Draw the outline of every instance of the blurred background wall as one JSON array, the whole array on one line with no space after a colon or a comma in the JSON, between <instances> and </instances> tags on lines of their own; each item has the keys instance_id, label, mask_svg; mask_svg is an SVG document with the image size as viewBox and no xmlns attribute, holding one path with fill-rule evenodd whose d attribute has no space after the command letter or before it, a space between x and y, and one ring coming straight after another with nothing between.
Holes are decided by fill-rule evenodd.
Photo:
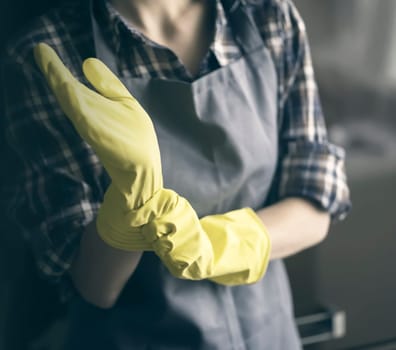
<instances>
[{"instance_id":1,"label":"blurred background wall","mask_svg":"<svg viewBox=\"0 0 396 350\"><path fill-rule=\"evenodd\" d=\"M348 118L390 119L391 115L390 111L395 107L394 92L396 88L396 0L390 0L375 1L369 0L333 0L329 1L321 0L295 0L306 23L317 73L329 122L336 121L340 118L344 119L348 114ZM348 93L347 101L343 98Z\"/></svg>"},{"instance_id":2,"label":"blurred background wall","mask_svg":"<svg viewBox=\"0 0 396 350\"><path fill-rule=\"evenodd\" d=\"M300 329L306 336L304 341L308 349L332 350L341 349L396 349L396 281L394 269L396 265L396 55L396 0L373 1L369 0L296 0L308 30L316 73L331 140L347 149L347 169L353 204L352 212L346 221L332 226L328 239L321 245L287 260L294 292L297 318L300 322ZM306 318L299 316L313 316Z\"/></svg>"},{"instance_id":3,"label":"blurred background wall","mask_svg":"<svg viewBox=\"0 0 396 350\"><path fill-rule=\"evenodd\" d=\"M296 2L301 10L309 28L310 36L316 61L321 64L334 65L349 71L351 75L368 80L377 86L396 85L396 43L394 39L396 32L395 14L396 10L396 2L392 0L373 1L369 0L351 0L345 1L341 0L323 1L297 0Z\"/></svg>"}]
</instances>

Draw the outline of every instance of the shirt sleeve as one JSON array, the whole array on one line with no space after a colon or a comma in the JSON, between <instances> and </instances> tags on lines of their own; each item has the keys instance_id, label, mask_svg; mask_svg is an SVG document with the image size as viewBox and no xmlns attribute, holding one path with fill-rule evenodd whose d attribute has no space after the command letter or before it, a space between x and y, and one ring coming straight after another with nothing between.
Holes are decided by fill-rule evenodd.
<instances>
[{"instance_id":1,"label":"shirt sleeve","mask_svg":"<svg viewBox=\"0 0 396 350\"><path fill-rule=\"evenodd\" d=\"M8 157L13 159L14 166L8 168L8 177L14 179L8 190L8 215L16 224L31 248L40 271L51 280L59 280L70 266L79 245L79 240L85 228L94 218L100 205L104 189L108 184L107 176L91 149L77 134L71 124L60 109L52 93L34 63L32 49L22 58L13 52L7 54L3 67L1 86L4 93L4 130L8 151Z\"/></svg>"},{"instance_id":2,"label":"shirt sleeve","mask_svg":"<svg viewBox=\"0 0 396 350\"><path fill-rule=\"evenodd\" d=\"M280 138L280 159L278 197L283 198L292 196L305 198L331 214L332 219L339 220L345 217L351 206L344 165L345 151L341 148L329 142L319 97L304 23L291 1L281 1L284 11L284 20L282 30L284 34L283 45L283 84L280 88L279 109L281 123Z\"/></svg>"}]
</instances>

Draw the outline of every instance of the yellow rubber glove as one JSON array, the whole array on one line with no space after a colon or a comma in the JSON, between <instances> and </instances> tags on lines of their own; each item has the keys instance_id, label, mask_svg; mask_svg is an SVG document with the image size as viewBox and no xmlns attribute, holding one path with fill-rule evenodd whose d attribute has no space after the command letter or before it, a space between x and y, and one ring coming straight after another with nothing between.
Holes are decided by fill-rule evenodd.
<instances>
[{"instance_id":1,"label":"yellow rubber glove","mask_svg":"<svg viewBox=\"0 0 396 350\"><path fill-rule=\"evenodd\" d=\"M207 278L220 284L229 285L247 284L257 282L265 273L270 258L271 244L268 232L261 221L252 209L246 208L229 212L225 214L206 216L199 221L194 210L184 198L178 197L183 204L176 205L176 209L150 222L141 229L147 239L151 241L154 249L163 262L175 277L187 279L198 280Z\"/></svg>"},{"instance_id":2,"label":"yellow rubber glove","mask_svg":"<svg viewBox=\"0 0 396 350\"><path fill-rule=\"evenodd\" d=\"M256 282L264 273L269 260L270 244L267 232L260 220L251 209L243 209L222 215L209 216L199 220L194 210L187 200L177 195L174 191L163 189L159 148L153 125L148 115L122 84L103 63L96 59L87 59L82 66L86 77L98 92L93 91L76 80L49 46L40 43L35 50L35 58L62 108L84 140L88 142L93 148L112 179L112 183L107 191L98 215L97 222L98 233L106 243L114 247L125 250L154 250L175 277L198 280L209 278L219 283L232 285Z\"/></svg>"},{"instance_id":3,"label":"yellow rubber glove","mask_svg":"<svg viewBox=\"0 0 396 350\"><path fill-rule=\"evenodd\" d=\"M96 59L87 59L83 65L83 73L98 92L93 91L75 79L59 58L52 48L45 44L39 44L34 51L36 62L46 78L62 109L69 118L83 139L92 146L112 180L97 217L97 230L102 239L113 247L126 250L150 250L151 246L142 236L138 227L148 222L151 216L156 217L169 210L177 199L176 193L162 188L163 183L159 148L154 128L151 120L139 103L133 98L125 87L103 63ZM147 203L150 210L138 211ZM147 217L142 217L143 212Z\"/></svg>"}]
</instances>

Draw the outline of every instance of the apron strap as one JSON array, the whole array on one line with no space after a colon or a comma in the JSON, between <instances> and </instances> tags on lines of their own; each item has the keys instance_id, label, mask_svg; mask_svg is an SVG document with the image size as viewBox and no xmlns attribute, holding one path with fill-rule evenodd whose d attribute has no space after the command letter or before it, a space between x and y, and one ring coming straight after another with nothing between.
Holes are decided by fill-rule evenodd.
<instances>
[{"instance_id":1,"label":"apron strap","mask_svg":"<svg viewBox=\"0 0 396 350\"><path fill-rule=\"evenodd\" d=\"M108 67L114 74L118 75L119 73L117 65L116 58L112 50L109 46L106 40L104 39L103 34L100 29L94 15L94 0L89 0L90 11L90 17L92 29L92 32L94 40L95 52L96 57L101 59Z\"/></svg>"},{"instance_id":2,"label":"apron strap","mask_svg":"<svg viewBox=\"0 0 396 350\"><path fill-rule=\"evenodd\" d=\"M228 20L230 21L231 27L235 40L239 46L243 54L248 53L263 47L263 40L251 13L248 8L249 4L248 5L249 0L221 0ZM277 122L278 126L278 132L281 131L283 124L283 113L279 113Z\"/></svg>"},{"instance_id":3,"label":"apron strap","mask_svg":"<svg viewBox=\"0 0 396 350\"><path fill-rule=\"evenodd\" d=\"M253 51L263 46L263 41L256 24L251 14L248 10L247 0L221 0L224 9L231 26L235 41L236 41L242 51L243 54Z\"/></svg>"}]
</instances>

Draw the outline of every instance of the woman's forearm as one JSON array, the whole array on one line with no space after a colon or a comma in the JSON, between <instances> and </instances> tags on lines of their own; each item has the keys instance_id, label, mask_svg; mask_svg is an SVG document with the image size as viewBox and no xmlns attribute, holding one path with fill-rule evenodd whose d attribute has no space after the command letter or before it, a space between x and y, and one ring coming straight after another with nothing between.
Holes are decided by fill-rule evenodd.
<instances>
[{"instance_id":1,"label":"woman's forearm","mask_svg":"<svg viewBox=\"0 0 396 350\"><path fill-rule=\"evenodd\" d=\"M97 233L94 221L87 228L81 240L79 251L73 263L70 271L72 279L76 288L83 298L95 305L102 308L108 308L114 305L125 284L134 272L142 256L142 252L129 252L113 248L104 242ZM269 231L272 243L271 259L283 258L296 253L320 242L326 237L330 221L329 214L316 208L307 201L297 198L288 198L257 212L259 216Z\"/></svg>"},{"instance_id":2,"label":"woman's forearm","mask_svg":"<svg viewBox=\"0 0 396 350\"><path fill-rule=\"evenodd\" d=\"M142 252L129 252L113 248L104 242L97 233L95 222L93 222L87 228L82 237L79 250L70 271L73 282L76 288L82 297L90 303L102 308L108 308L113 306L126 283L135 270L142 256Z\"/></svg>"},{"instance_id":3,"label":"woman's forearm","mask_svg":"<svg viewBox=\"0 0 396 350\"><path fill-rule=\"evenodd\" d=\"M330 222L330 217L328 213L320 210L306 200L298 198L287 198L273 205L258 211L257 213L267 228L271 237L272 245L271 259L284 258L299 252L322 241L326 237Z\"/></svg>"}]
</instances>

